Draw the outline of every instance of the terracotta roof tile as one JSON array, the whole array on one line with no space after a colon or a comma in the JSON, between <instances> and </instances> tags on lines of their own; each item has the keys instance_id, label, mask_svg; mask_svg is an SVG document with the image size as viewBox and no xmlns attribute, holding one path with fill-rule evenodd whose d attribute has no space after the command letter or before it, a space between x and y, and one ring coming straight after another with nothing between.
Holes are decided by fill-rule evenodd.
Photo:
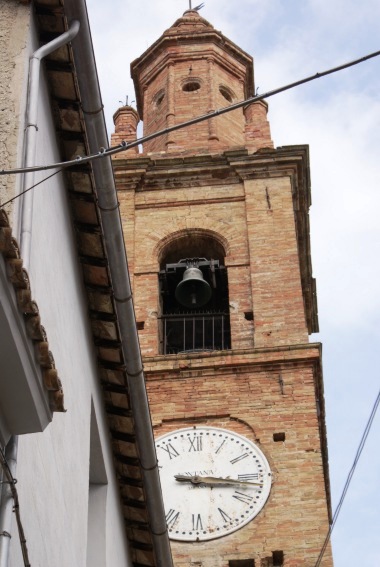
<instances>
[{"instance_id":1,"label":"terracotta roof tile","mask_svg":"<svg viewBox=\"0 0 380 567\"><path fill-rule=\"evenodd\" d=\"M49 348L45 330L41 323L38 306L36 302L32 300L29 278L22 261L18 244L16 240L12 235L8 217L4 210L0 208L0 251L5 261L8 280L13 287L15 292L18 308L24 319L25 331L28 337L33 341L35 349L35 358L36 362L41 368L44 386L48 393L51 411L56 412L64 412L64 397L61 382L55 367L54 358Z\"/></svg>"}]
</instances>

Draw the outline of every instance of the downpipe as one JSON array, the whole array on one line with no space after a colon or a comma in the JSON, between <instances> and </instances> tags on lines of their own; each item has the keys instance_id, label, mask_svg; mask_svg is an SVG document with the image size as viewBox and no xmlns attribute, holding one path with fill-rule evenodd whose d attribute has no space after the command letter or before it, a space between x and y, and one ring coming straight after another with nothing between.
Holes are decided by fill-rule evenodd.
<instances>
[{"instance_id":1,"label":"downpipe","mask_svg":"<svg viewBox=\"0 0 380 567\"><path fill-rule=\"evenodd\" d=\"M13 507L13 498L11 488L4 474L3 476L3 483L1 487L0 518L0 567L7 567L8 565L9 551L11 539L11 531ZM12 475L15 478L17 463L18 436L12 436L8 443L5 450L5 457Z\"/></svg>"},{"instance_id":2,"label":"downpipe","mask_svg":"<svg viewBox=\"0 0 380 567\"><path fill-rule=\"evenodd\" d=\"M40 77L41 63L42 59L75 38L79 31L80 25L79 21L74 20L67 31L47 44L35 51L30 58L29 75L29 84L26 114L26 121L24 145L24 160L23 167L32 167L35 163L38 127L37 123L38 115L38 108L40 88ZM30 264L33 212L34 190L26 192L22 202L21 225L20 235L21 245L21 252L25 269L29 268ZM34 172L29 172L24 175L22 186L22 190L26 190L34 185Z\"/></svg>"}]
</instances>

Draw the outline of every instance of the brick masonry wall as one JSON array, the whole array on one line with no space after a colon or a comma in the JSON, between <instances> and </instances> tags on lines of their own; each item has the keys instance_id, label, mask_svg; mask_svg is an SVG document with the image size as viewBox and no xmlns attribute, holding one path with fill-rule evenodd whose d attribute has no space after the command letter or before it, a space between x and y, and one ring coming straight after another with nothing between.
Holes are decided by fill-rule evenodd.
<instances>
[{"instance_id":1,"label":"brick masonry wall","mask_svg":"<svg viewBox=\"0 0 380 567\"><path fill-rule=\"evenodd\" d=\"M163 69L144 90L144 134L148 135L169 126L183 122L230 104L244 98L244 82L238 78L233 78L210 57L209 59L201 59L187 60L174 63ZM243 146L245 141L245 122L243 110L239 109L209 122L203 122L190 127L185 130L180 130L148 142L144 146L144 152L167 151L176 151L189 148L193 150L239 146ZM227 101L220 92L220 85L227 85L231 91L231 102ZM199 84L200 89L192 90L184 90L184 86L192 81Z\"/></svg>"},{"instance_id":2,"label":"brick masonry wall","mask_svg":"<svg viewBox=\"0 0 380 567\"><path fill-rule=\"evenodd\" d=\"M266 562L274 550L284 551L285 567L313 567L328 529L328 518L315 389L319 367L319 350L316 344L307 348L291 349L282 353L272 351L258 353L235 351L214 356L162 357L145 361L148 392L156 436L178 429L196 424L220 427L233 431L249 438L259 446L269 461L274 478L270 496L264 508L255 519L234 533L212 541L191 543L171 542L176 567L188 567L194 564L204 567L228 567L228 561L234 559L254 559L256 567L271 564ZM332 565L331 552L329 548L322 564L327 567ZM285 433L285 441L274 442L274 433Z\"/></svg>"},{"instance_id":3,"label":"brick masonry wall","mask_svg":"<svg viewBox=\"0 0 380 567\"><path fill-rule=\"evenodd\" d=\"M160 313L158 286L159 259L158 254L159 244L172 234L201 229L205 231L210 230L226 243L225 262L228 272L232 344L233 348L259 347L307 342L307 331L303 301L290 181L288 177L279 177L274 179L248 180L238 183L215 186L188 187L168 190L147 190L136 192L119 190L120 209L123 222L130 266L134 282L134 297L138 321L145 321L144 330L139 333L143 354L154 356L160 352L158 341L158 317ZM254 321L246 320L245 313L253 311Z\"/></svg>"},{"instance_id":4,"label":"brick masonry wall","mask_svg":"<svg viewBox=\"0 0 380 567\"><path fill-rule=\"evenodd\" d=\"M291 168L269 170L253 163L243 172L241 164L213 169L213 158L202 158L208 166L164 158L149 162L142 156L125 164L120 159L115 170L133 284L137 321L145 325L139 332L155 436L196 423L226 428L248 437L264 451L274 473L274 482L268 502L257 517L235 533L209 542L188 543L172 542L175 567L228 567L228 560L255 559L255 567L271 566L272 551L284 551L285 567L313 567L328 529L328 482L325 466L323 419L318 417L317 397L323 403L321 384L320 352L317 346L307 344L308 339L301 282L294 210L294 179ZM160 356L158 272L167 241L184 234L195 234L200 231L214 235L226 250L225 262L228 272L232 350L221 353ZM285 442L274 442L273 433L285 433ZM333 565L329 548L324 560L324 567ZM246 312L253 312L253 321L246 320Z\"/></svg>"},{"instance_id":5,"label":"brick masonry wall","mask_svg":"<svg viewBox=\"0 0 380 567\"><path fill-rule=\"evenodd\" d=\"M164 135L144 147L144 154L125 160L122 155L114 158L115 174L133 287L135 307L155 436L196 424L225 428L247 437L261 448L269 461L274 477L270 496L263 510L248 524L230 535L206 542L172 543L174 567L229 567L230 560L255 560L255 567L272 567L273 551L284 551L284 567L314 567L329 525L329 491L324 424L323 391L319 345L309 345L307 324L311 270L309 259L308 211L309 197L307 147L274 150L267 118L267 105L261 102L175 133ZM157 43L132 65L140 102L143 106L144 130L149 133L191 118L245 97L254 87L247 83L249 56L226 54L220 43L207 40L190 43L186 40ZM213 249L224 249L227 269L232 350L162 356L161 308L158 281L160 263L168 251L177 250L181 260L181 243L188 239L200 246L199 255L208 255L202 247L202 239L210 238L219 244ZM328 547L323 566L332 567L331 551ZM197 80L201 88L186 90L183 86ZM284 441L274 441L276 432L285 435ZM167 34L176 35L175 27Z\"/></svg>"},{"instance_id":6,"label":"brick masonry wall","mask_svg":"<svg viewBox=\"0 0 380 567\"><path fill-rule=\"evenodd\" d=\"M256 328L255 345L259 347L270 345L291 344L306 342L308 339L300 279L298 250L297 246L290 180L282 177L270 180L245 180L245 189L251 276Z\"/></svg>"},{"instance_id":7,"label":"brick masonry wall","mask_svg":"<svg viewBox=\"0 0 380 567\"><path fill-rule=\"evenodd\" d=\"M242 100L253 92L252 58L226 39L194 11L185 13L161 38L138 59L132 63L132 73L135 83L139 108L144 121L144 133L148 134ZM144 152L196 150L206 149L213 150L231 147L242 147L245 142L245 119L243 110L240 109L218 118L192 126L184 132L180 130L144 144Z\"/></svg>"},{"instance_id":8,"label":"brick masonry wall","mask_svg":"<svg viewBox=\"0 0 380 567\"><path fill-rule=\"evenodd\" d=\"M247 437L258 444L270 463L275 479L268 502L257 517L235 533L209 542L188 543L172 542L175 567L228 567L229 560L255 559L255 567L271 566L272 551L284 551L285 567L313 567L328 529L328 480L326 473L323 421L318 415L317 399L323 400L319 348L308 344L296 230L294 191L295 185L294 172L291 167L267 169L273 155L259 162L249 156L233 165L215 165L212 156L186 161L165 158L147 161L143 156L125 163L120 159L115 171L119 189L120 206L131 269L137 318L145 326L139 332L155 436L196 423L230 429ZM221 353L160 356L158 272L166 244L180 235L202 233L213 234L226 250L225 262L228 272L232 350ZM273 433L285 433L285 442L274 442ZM329 548L324 560L324 567L333 565ZM246 312L253 312L253 321L247 320Z\"/></svg>"}]
</instances>

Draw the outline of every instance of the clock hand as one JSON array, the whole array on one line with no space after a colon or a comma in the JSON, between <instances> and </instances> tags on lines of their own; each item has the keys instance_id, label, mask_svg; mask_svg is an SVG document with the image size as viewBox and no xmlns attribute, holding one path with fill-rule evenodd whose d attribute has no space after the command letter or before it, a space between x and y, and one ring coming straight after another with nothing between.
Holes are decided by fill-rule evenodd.
<instances>
[{"instance_id":1,"label":"clock hand","mask_svg":"<svg viewBox=\"0 0 380 567\"><path fill-rule=\"evenodd\" d=\"M196 478L198 483L218 485L224 485L255 486L261 486L264 484L261 482L256 482L242 481L229 478L206 476L204 477L200 476Z\"/></svg>"},{"instance_id":2,"label":"clock hand","mask_svg":"<svg viewBox=\"0 0 380 567\"><path fill-rule=\"evenodd\" d=\"M174 478L179 482L184 482L197 483L200 482L196 480L200 477L195 476L183 475L174 475Z\"/></svg>"},{"instance_id":3,"label":"clock hand","mask_svg":"<svg viewBox=\"0 0 380 567\"><path fill-rule=\"evenodd\" d=\"M174 475L175 479L179 482L190 482L193 484L223 485L228 485L251 486L263 486L263 482L255 482L243 481L227 478L207 476L202 476Z\"/></svg>"}]
</instances>

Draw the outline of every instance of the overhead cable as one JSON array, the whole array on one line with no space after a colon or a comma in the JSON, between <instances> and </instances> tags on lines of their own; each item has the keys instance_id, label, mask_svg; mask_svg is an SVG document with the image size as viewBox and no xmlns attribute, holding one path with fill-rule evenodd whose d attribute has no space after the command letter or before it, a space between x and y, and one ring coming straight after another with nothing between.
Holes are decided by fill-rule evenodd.
<instances>
[{"instance_id":1,"label":"overhead cable","mask_svg":"<svg viewBox=\"0 0 380 567\"><path fill-rule=\"evenodd\" d=\"M187 121L169 127L138 139L128 143L124 141L117 146L108 148L100 148L97 153L86 156L77 156L75 159L64 162L59 162L51 165L37 166L25 168L18 168L7 170L0 170L0 175L9 175L47 170L57 168L66 168L81 164L90 162L119 153L171 132L187 127L232 111L262 100L263 100L301 85L356 65L363 62L380 55L380 50L355 60L313 75L268 92L261 95L257 95L223 108L208 113Z\"/></svg>"},{"instance_id":2,"label":"overhead cable","mask_svg":"<svg viewBox=\"0 0 380 567\"><path fill-rule=\"evenodd\" d=\"M321 563L333 530L336 523L345 498L357 465L364 447L377 411L380 401L380 391L379 391L368 420L363 434L357 450L353 464L350 470L338 504L334 513L330 527L327 534L319 556L315 565L315 567L319 567Z\"/></svg>"},{"instance_id":3,"label":"overhead cable","mask_svg":"<svg viewBox=\"0 0 380 567\"><path fill-rule=\"evenodd\" d=\"M23 526L21 520L20 509L19 504L18 493L15 485L17 481L13 476L12 472L9 466L4 452L0 446L0 464L4 472L4 478L3 483L9 484L9 487L14 504L13 509L15 514L18 531L21 547L24 565L24 567L31 567L29 559L25 536ZM8 535L6 534L0 534L1 535Z\"/></svg>"},{"instance_id":4,"label":"overhead cable","mask_svg":"<svg viewBox=\"0 0 380 567\"><path fill-rule=\"evenodd\" d=\"M63 171L63 167L52 174L44 178L38 182L29 187L4 203L0 204L0 208L4 207L9 204L11 203L26 193L39 185L43 183L52 177Z\"/></svg>"}]
</instances>

